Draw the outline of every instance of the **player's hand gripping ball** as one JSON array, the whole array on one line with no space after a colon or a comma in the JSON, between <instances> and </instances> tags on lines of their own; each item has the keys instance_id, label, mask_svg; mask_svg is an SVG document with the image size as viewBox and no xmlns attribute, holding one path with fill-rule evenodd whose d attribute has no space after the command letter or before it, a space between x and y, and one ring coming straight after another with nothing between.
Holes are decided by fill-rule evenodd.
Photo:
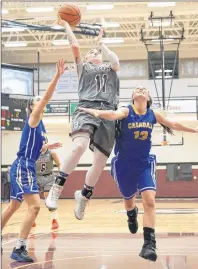
<instances>
[{"instance_id":1,"label":"player's hand gripping ball","mask_svg":"<svg viewBox=\"0 0 198 269\"><path fill-rule=\"evenodd\" d=\"M59 10L57 15L64 21L68 22L70 26L74 26L73 27L79 24L81 20L81 12L79 8L76 4L70 3L68 3L63 6L61 6Z\"/></svg>"}]
</instances>

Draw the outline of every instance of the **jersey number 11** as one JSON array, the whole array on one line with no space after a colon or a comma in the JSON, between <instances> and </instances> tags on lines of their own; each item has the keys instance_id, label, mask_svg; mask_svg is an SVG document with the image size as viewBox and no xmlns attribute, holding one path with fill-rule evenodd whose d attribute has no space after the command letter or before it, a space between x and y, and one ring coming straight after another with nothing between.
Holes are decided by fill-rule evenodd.
<instances>
[{"instance_id":1,"label":"jersey number 11","mask_svg":"<svg viewBox=\"0 0 198 269\"><path fill-rule=\"evenodd\" d=\"M106 84L108 79L108 75L106 74L97 74L95 78L96 82L97 93L98 92L104 92L105 94L106 90Z\"/></svg>"}]
</instances>

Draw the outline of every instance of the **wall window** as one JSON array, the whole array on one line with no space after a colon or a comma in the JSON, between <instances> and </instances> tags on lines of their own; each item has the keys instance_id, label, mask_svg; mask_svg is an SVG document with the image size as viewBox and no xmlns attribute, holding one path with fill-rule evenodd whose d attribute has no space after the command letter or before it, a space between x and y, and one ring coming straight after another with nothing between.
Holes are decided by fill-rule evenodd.
<instances>
[{"instance_id":1,"label":"wall window","mask_svg":"<svg viewBox=\"0 0 198 269\"><path fill-rule=\"evenodd\" d=\"M183 181L192 181L192 176L193 178L192 173L192 165L187 163L183 164L180 164L180 180Z\"/></svg>"},{"instance_id":2,"label":"wall window","mask_svg":"<svg viewBox=\"0 0 198 269\"><path fill-rule=\"evenodd\" d=\"M177 164L167 164L166 167L166 179L169 181L178 181L179 179L179 165Z\"/></svg>"},{"instance_id":3,"label":"wall window","mask_svg":"<svg viewBox=\"0 0 198 269\"><path fill-rule=\"evenodd\" d=\"M162 66L162 59L161 52L157 51L153 52L148 52L148 56L150 59L152 67L152 69L148 61L149 69L149 79L154 79L153 77L152 70L153 68L153 74L154 72L155 79L162 79L162 70L161 72ZM172 79L174 64L175 59L176 55L176 51L166 51L164 52L165 66L164 70L165 72L165 79ZM174 78L178 78L179 76L178 59L178 55L177 53L176 64L174 74Z\"/></svg>"}]
</instances>

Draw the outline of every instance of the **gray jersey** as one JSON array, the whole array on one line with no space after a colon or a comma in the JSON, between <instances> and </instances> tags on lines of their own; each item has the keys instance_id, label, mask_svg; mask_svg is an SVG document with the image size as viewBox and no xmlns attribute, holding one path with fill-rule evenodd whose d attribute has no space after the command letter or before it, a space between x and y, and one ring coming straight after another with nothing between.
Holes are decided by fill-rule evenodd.
<instances>
[{"instance_id":1,"label":"gray jersey","mask_svg":"<svg viewBox=\"0 0 198 269\"><path fill-rule=\"evenodd\" d=\"M90 63L86 62L86 63L81 62L77 65L77 69L79 80L79 89L78 87L79 99L81 101L95 101L106 102L112 105L117 106L119 101L119 78L116 72L112 70L110 63L104 63L98 64Z\"/></svg>"},{"instance_id":2,"label":"gray jersey","mask_svg":"<svg viewBox=\"0 0 198 269\"><path fill-rule=\"evenodd\" d=\"M38 176L45 175L52 173L53 169L53 159L50 151L49 150L45 153L40 155L36 163L36 173Z\"/></svg>"}]
</instances>

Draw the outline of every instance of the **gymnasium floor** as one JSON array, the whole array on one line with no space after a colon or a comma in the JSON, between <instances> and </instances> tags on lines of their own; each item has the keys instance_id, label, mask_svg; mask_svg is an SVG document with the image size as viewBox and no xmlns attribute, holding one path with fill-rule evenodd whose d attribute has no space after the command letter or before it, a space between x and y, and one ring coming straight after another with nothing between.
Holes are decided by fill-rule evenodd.
<instances>
[{"instance_id":1,"label":"gymnasium floor","mask_svg":"<svg viewBox=\"0 0 198 269\"><path fill-rule=\"evenodd\" d=\"M29 251L30 255L34 256L36 262L32 264L24 264L12 261L9 257L11 251L15 243L21 220L26 210L26 205L21 208L4 229L2 265L2 269L13 268L38 269L65 269L69 268L76 269L162 269L198 269L198 200L194 199L186 200L157 200L157 213L156 227L158 255L158 259L155 263L144 260L138 256L143 243L142 234L142 206L138 201L138 206L140 210L139 219L140 228L138 234L134 236L128 232L126 224L126 217L123 209L122 200L117 200L92 200L88 206L85 218L83 221L76 220L73 213L74 204L74 200L60 200L59 209L60 229L52 233L50 226L51 222L49 213L42 200L42 207L37 220L37 227L33 229L29 241ZM4 209L7 204L3 204Z\"/></svg>"}]
</instances>

